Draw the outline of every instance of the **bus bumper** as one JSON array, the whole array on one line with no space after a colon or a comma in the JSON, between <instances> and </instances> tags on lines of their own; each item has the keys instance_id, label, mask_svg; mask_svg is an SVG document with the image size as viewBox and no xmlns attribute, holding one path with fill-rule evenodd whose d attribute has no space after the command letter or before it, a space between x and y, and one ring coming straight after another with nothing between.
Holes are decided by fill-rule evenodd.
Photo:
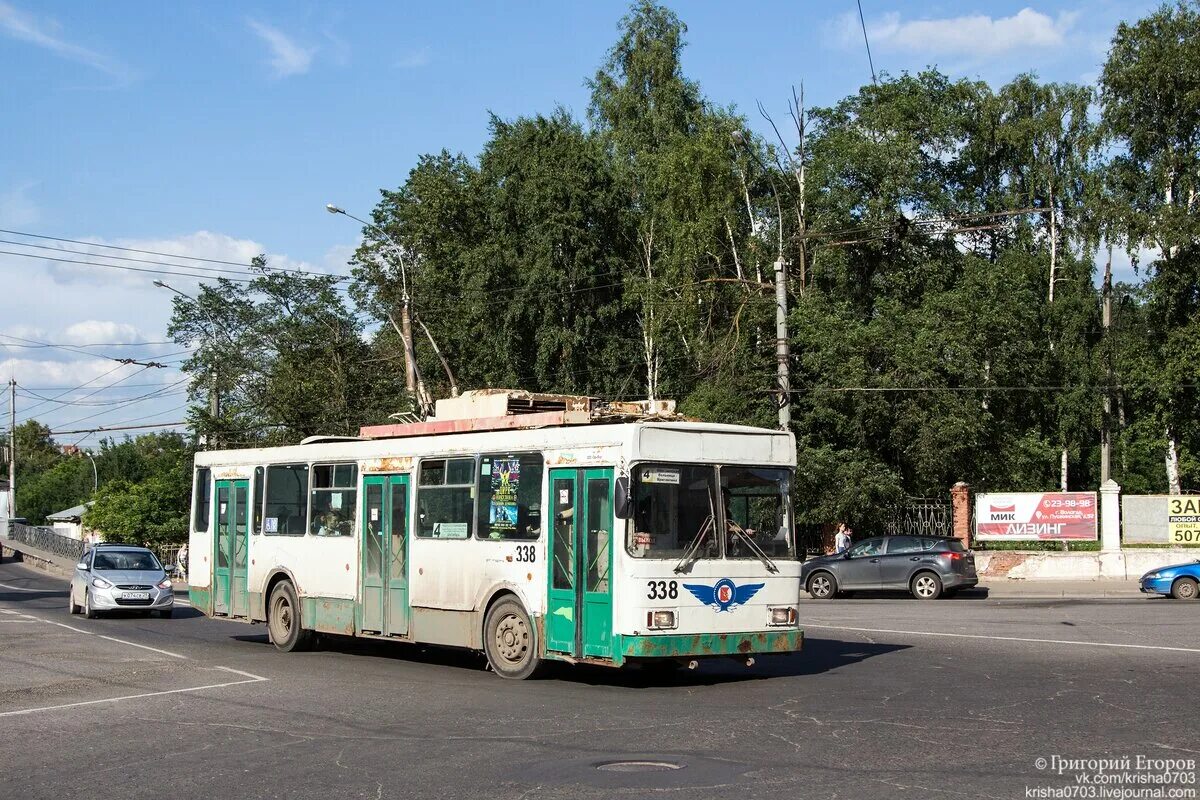
<instances>
[{"instance_id":1,"label":"bus bumper","mask_svg":"<svg viewBox=\"0 0 1200 800\"><path fill-rule=\"evenodd\" d=\"M746 656L760 654L792 653L801 650L803 643L803 633L800 629L738 634L679 634L675 635L621 636L620 651L624 658L668 658L722 656Z\"/></svg>"}]
</instances>

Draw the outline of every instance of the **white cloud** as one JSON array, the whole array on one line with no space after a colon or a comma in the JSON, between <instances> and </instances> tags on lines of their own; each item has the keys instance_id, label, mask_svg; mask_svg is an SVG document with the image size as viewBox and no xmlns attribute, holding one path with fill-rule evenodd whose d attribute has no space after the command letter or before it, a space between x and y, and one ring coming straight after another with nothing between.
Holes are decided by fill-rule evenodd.
<instances>
[{"instance_id":1,"label":"white cloud","mask_svg":"<svg viewBox=\"0 0 1200 800\"><path fill-rule=\"evenodd\" d=\"M395 64L396 68L407 69L411 69L423 67L429 64L431 60L431 55L429 47L423 47L418 50L410 52L398 60Z\"/></svg>"},{"instance_id":2,"label":"white cloud","mask_svg":"<svg viewBox=\"0 0 1200 800\"><path fill-rule=\"evenodd\" d=\"M122 80L130 79L129 69L114 59L96 51L67 41L48 30L48 26L40 22L32 16L0 0L0 32L12 38L29 43L49 51L58 56L90 67Z\"/></svg>"},{"instance_id":3,"label":"white cloud","mask_svg":"<svg viewBox=\"0 0 1200 800\"><path fill-rule=\"evenodd\" d=\"M988 57L1015 50L1056 48L1063 46L1078 17L1078 13L1062 12L1055 18L1027 7L1012 16L995 18L982 14L971 14L949 18L905 20L896 11L868 21L867 28L872 48L881 51L911 52L936 56ZM841 43L846 47L862 46L862 34L857 14L848 13L840 18L838 26Z\"/></svg>"},{"instance_id":4,"label":"white cloud","mask_svg":"<svg viewBox=\"0 0 1200 800\"><path fill-rule=\"evenodd\" d=\"M131 344L149 341L148 337L141 333L136 326L126 323L96 320L86 320L74 323L65 328L59 340L60 342L75 345L97 343Z\"/></svg>"},{"instance_id":5,"label":"white cloud","mask_svg":"<svg viewBox=\"0 0 1200 800\"><path fill-rule=\"evenodd\" d=\"M316 47L304 47L278 29L254 20L247 20L250 29L266 43L271 52L271 65L277 78L281 78L308 72L317 49Z\"/></svg>"}]
</instances>

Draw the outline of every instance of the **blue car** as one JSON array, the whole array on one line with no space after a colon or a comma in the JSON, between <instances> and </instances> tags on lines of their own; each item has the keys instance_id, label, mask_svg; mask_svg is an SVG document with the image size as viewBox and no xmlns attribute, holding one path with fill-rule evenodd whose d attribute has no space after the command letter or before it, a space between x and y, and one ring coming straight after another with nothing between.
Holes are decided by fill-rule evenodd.
<instances>
[{"instance_id":1,"label":"blue car","mask_svg":"<svg viewBox=\"0 0 1200 800\"><path fill-rule=\"evenodd\" d=\"M1176 599L1193 600L1197 598L1200 581L1200 559L1193 562L1163 567L1151 571L1143 575L1139 582L1141 592L1155 594L1168 595Z\"/></svg>"}]
</instances>

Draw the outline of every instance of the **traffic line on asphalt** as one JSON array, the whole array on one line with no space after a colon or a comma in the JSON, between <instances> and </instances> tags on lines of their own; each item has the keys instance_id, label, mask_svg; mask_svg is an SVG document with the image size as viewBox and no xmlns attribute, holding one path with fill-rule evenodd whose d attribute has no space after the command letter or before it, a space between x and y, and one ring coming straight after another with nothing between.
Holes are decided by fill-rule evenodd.
<instances>
[{"instance_id":1,"label":"traffic line on asphalt","mask_svg":"<svg viewBox=\"0 0 1200 800\"><path fill-rule=\"evenodd\" d=\"M71 631L85 635L93 636L110 641L150 651L182 660L189 660L187 656L142 644L98 633L51 620L7 609L0 608L0 614L22 617L47 624L64 628Z\"/></svg>"},{"instance_id":2,"label":"traffic line on asphalt","mask_svg":"<svg viewBox=\"0 0 1200 800\"><path fill-rule=\"evenodd\" d=\"M4 712L0 712L0 717L15 716L94 705L175 694L189 693L211 689L216 689L239 685L268 681L270 679L239 670L221 666L210 668L244 676L246 679L185 688L142 693L124 696L49 706L38 707Z\"/></svg>"},{"instance_id":3,"label":"traffic line on asphalt","mask_svg":"<svg viewBox=\"0 0 1200 800\"><path fill-rule=\"evenodd\" d=\"M13 586L8 584L0 583L0 588L10 589L11 590L38 593L60 592L60 589L34 589L25 587Z\"/></svg>"},{"instance_id":4,"label":"traffic line on asphalt","mask_svg":"<svg viewBox=\"0 0 1200 800\"><path fill-rule=\"evenodd\" d=\"M1200 648L1175 647L1171 646L1100 642L1087 642L1083 641L984 635L943 632L919 631L892 629L881 629L845 626L814 624L801 622L801 629L812 628L867 633L897 634L923 636L1034 643L1038 643L1082 646L1165 651L1191 653L1200 653Z\"/></svg>"}]
</instances>

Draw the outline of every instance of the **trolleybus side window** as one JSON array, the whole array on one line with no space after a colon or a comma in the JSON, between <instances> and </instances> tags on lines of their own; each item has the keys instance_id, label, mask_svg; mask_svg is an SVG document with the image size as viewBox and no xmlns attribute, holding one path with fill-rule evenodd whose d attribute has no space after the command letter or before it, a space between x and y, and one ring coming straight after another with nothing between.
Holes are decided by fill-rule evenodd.
<instances>
[{"instance_id":1,"label":"trolleybus side window","mask_svg":"<svg viewBox=\"0 0 1200 800\"><path fill-rule=\"evenodd\" d=\"M350 536L353 532L357 493L357 464L317 464L312 467L311 509L309 517L310 533L320 536Z\"/></svg>"},{"instance_id":2,"label":"trolleybus side window","mask_svg":"<svg viewBox=\"0 0 1200 800\"><path fill-rule=\"evenodd\" d=\"M265 477L265 470L263 466L255 467L252 485L252 507L251 514L252 518L251 535L262 534L263 506L263 493Z\"/></svg>"},{"instance_id":3,"label":"trolleybus side window","mask_svg":"<svg viewBox=\"0 0 1200 800\"><path fill-rule=\"evenodd\" d=\"M678 558L687 554L694 558L716 558L720 556L720 541L716 531L716 471L712 465L640 464L634 468L632 477L633 519L628 531L626 546L629 553L635 557L656 558Z\"/></svg>"},{"instance_id":4,"label":"trolleybus side window","mask_svg":"<svg viewBox=\"0 0 1200 800\"><path fill-rule=\"evenodd\" d=\"M263 527L264 535L305 535L308 506L309 465L305 464L268 465L265 495L266 500Z\"/></svg>"},{"instance_id":5,"label":"trolleybus side window","mask_svg":"<svg viewBox=\"0 0 1200 800\"><path fill-rule=\"evenodd\" d=\"M477 538L497 540L534 540L540 536L542 480L544 462L541 453L482 455L479 464L477 530Z\"/></svg>"},{"instance_id":6,"label":"trolleybus side window","mask_svg":"<svg viewBox=\"0 0 1200 800\"><path fill-rule=\"evenodd\" d=\"M416 536L424 538L465 539L470 537L473 523L475 486L474 474L475 462L474 458L424 460L420 463L417 495L418 525Z\"/></svg>"},{"instance_id":7,"label":"trolleybus side window","mask_svg":"<svg viewBox=\"0 0 1200 800\"><path fill-rule=\"evenodd\" d=\"M200 468L196 472L194 497L196 497L194 513L194 527L197 532L207 532L209 528L209 521L211 510L211 473L209 468Z\"/></svg>"}]
</instances>

